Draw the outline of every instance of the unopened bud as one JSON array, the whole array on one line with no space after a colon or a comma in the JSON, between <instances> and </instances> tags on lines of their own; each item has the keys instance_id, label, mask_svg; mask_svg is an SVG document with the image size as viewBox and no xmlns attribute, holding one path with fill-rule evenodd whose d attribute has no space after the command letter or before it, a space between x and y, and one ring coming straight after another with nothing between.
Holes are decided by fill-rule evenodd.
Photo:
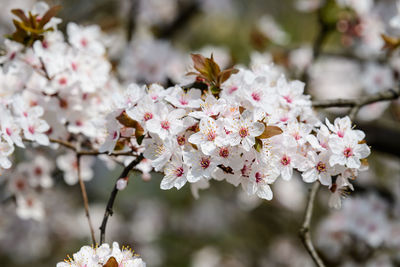
<instances>
[{"instance_id":1,"label":"unopened bud","mask_svg":"<svg viewBox=\"0 0 400 267\"><path fill-rule=\"evenodd\" d=\"M128 181L128 177L126 177L118 179L116 184L116 188L121 191L122 190L126 188Z\"/></svg>"}]
</instances>

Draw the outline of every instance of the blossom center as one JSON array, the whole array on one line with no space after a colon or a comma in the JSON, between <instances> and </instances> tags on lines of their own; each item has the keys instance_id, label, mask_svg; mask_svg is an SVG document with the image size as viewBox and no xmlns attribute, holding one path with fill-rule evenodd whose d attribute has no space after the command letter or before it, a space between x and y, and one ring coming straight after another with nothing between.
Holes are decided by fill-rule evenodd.
<instances>
[{"instance_id":1,"label":"blossom center","mask_svg":"<svg viewBox=\"0 0 400 267\"><path fill-rule=\"evenodd\" d=\"M170 122L166 120L161 122L161 127L166 130L168 130L170 127Z\"/></svg>"},{"instance_id":2,"label":"blossom center","mask_svg":"<svg viewBox=\"0 0 400 267\"><path fill-rule=\"evenodd\" d=\"M185 144L186 140L185 136L181 135L183 136L178 136L177 139L178 146L179 145L181 146Z\"/></svg>"},{"instance_id":3,"label":"blossom center","mask_svg":"<svg viewBox=\"0 0 400 267\"><path fill-rule=\"evenodd\" d=\"M287 103L292 103L293 100L292 99L289 95L287 96L283 96L284 100L285 99Z\"/></svg>"},{"instance_id":4,"label":"blossom center","mask_svg":"<svg viewBox=\"0 0 400 267\"><path fill-rule=\"evenodd\" d=\"M324 172L326 172L326 164L321 161L316 165L316 168L319 173Z\"/></svg>"},{"instance_id":5,"label":"blossom center","mask_svg":"<svg viewBox=\"0 0 400 267\"><path fill-rule=\"evenodd\" d=\"M352 148L348 147L346 147L343 152L344 156L347 158L351 157L352 155L353 157L353 152Z\"/></svg>"},{"instance_id":6,"label":"blossom center","mask_svg":"<svg viewBox=\"0 0 400 267\"><path fill-rule=\"evenodd\" d=\"M219 154L220 156L224 158L227 158L229 155L229 149L226 147L222 147L221 149L220 147Z\"/></svg>"},{"instance_id":7,"label":"blossom center","mask_svg":"<svg viewBox=\"0 0 400 267\"><path fill-rule=\"evenodd\" d=\"M33 126L29 126L28 129L28 131L32 134L36 133L35 132L35 128Z\"/></svg>"},{"instance_id":8,"label":"blossom center","mask_svg":"<svg viewBox=\"0 0 400 267\"><path fill-rule=\"evenodd\" d=\"M253 100L257 101L257 102L261 100L260 94L255 92L254 91L251 95L253 99Z\"/></svg>"},{"instance_id":9,"label":"blossom center","mask_svg":"<svg viewBox=\"0 0 400 267\"><path fill-rule=\"evenodd\" d=\"M337 132L337 135L341 138L345 137L344 136L344 132L340 130Z\"/></svg>"},{"instance_id":10,"label":"blossom center","mask_svg":"<svg viewBox=\"0 0 400 267\"><path fill-rule=\"evenodd\" d=\"M12 132L10 128L6 128L6 134L9 136L13 135L12 134Z\"/></svg>"},{"instance_id":11,"label":"blossom center","mask_svg":"<svg viewBox=\"0 0 400 267\"><path fill-rule=\"evenodd\" d=\"M295 132L295 134L294 132L292 136L296 139L294 140L298 140L296 141L300 140L301 137L299 133L298 132Z\"/></svg>"},{"instance_id":12,"label":"blossom center","mask_svg":"<svg viewBox=\"0 0 400 267\"><path fill-rule=\"evenodd\" d=\"M85 47L88 45L88 42L86 38L82 38L81 40L81 44L84 48Z\"/></svg>"},{"instance_id":13,"label":"blossom center","mask_svg":"<svg viewBox=\"0 0 400 267\"><path fill-rule=\"evenodd\" d=\"M182 105L187 105L188 103L188 102L182 95L180 99L179 100L179 101L181 104Z\"/></svg>"},{"instance_id":14,"label":"blossom center","mask_svg":"<svg viewBox=\"0 0 400 267\"><path fill-rule=\"evenodd\" d=\"M67 83L67 79L65 77L61 77L63 78L60 78L58 82L59 82L60 85L66 85Z\"/></svg>"},{"instance_id":15,"label":"blossom center","mask_svg":"<svg viewBox=\"0 0 400 267\"><path fill-rule=\"evenodd\" d=\"M240 137L244 138L249 135L249 132L247 127L242 127L239 129L239 133Z\"/></svg>"},{"instance_id":16,"label":"blossom center","mask_svg":"<svg viewBox=\"0 0 400 267\"><path fill-rule=\"evenodd\" d=\"M180 177L184 174L184 170L183 167L178 167L175 171L175 173L176 177Z\"/></svg>"},{"instance_id":17,"label":"blossom center","mask_svg":"<svg viewBox=\"0 0 400 267\"><path fill-rule=\"evenodd\" d=\"M207 140L210 141L214 141L216 137L216 133L213 129L209 129L206 135L207 136Z\"/></svg>"},{"instance_id":18,"label":"blossom center","mask_svg":"<svg viewBox=\"0 0 400 267\"><path fill-rule=\"evenodd\" d=\"M115 140L116 139L118 135L117 131L114 131L113 134L113 140Z\"/></svg>"},{"instance_id":19,"label":"blossom center","mask_svg":"<svg viewBox=\"0 0 400 267\"><path fill-rule=\"evenodd\" d=\"M281 164L285 166L289 165L291 161L290 157L289 157L286 155L284 155L281 160Z\"/></svg>"},{"instance_id":20,"label":"blossom center","mask_svg":"<svg viewBox=\"0 0 400 267\"><path fill-rule=\"evenodd\" d=\"M256 172L255 174L256 182L257 183L261 182L262 180L262 174L260 172Z\"/></svg>"},{"instance_id":21,"label":"blossom center","mask_svg":"<svg viewBox=\"0 0 400 267\"><path fill-rule=\"evenodd\" d=\"M38 167L37 166L34 170L35 175L37 176L41 176L43 172L42 168Z\"/></svg>"},{"instance_id":22,"label":"blossom center","mask_svg":"<svg viewBox=\"0 0 400 267\"><path fill-rule=\"evenodd\" d=\"M210 163L210 159L208 158L204 158L206 157L202 158L201 159L200 164L201 168L206 169L209 167Z\"/></svg>"},{"instance_id":23,"label":"blossom center","mask_svg":"<svg viewBox=\"0 0 400 267\"><path fill-rule=\"evenodd\" d=\"M147 121L153 118L153 114L149 112L146 112L143 117L145 121Z\"/></svg>"}]
</instances>

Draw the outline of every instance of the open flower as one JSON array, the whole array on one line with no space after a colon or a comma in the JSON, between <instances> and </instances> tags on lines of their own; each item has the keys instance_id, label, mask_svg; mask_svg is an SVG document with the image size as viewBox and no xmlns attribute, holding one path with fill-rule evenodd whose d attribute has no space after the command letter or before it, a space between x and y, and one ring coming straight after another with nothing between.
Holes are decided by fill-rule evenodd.
<instances>
[{"instance_id":1,"label":"open flower","mask_svg":"<svg viewBox=\"0 0 400 267\"><path fill-rule=\"evenodd\" d=\"M259 136L263 133L265 126L261 123L253 121L253 114L249 111L245 110L241 115L240 119L226 119L226 130L230 132L227 135L227 141L233 146L241 144L246 151L249 151L255 143L255 137Z\"/></svg>"},{"instance_id":2,"label":"open flower","mask_svg":"<svg viewBox=\"0 0 400 267\"><path fill-rule=\"evenodd\" d=\"M214 171L218 164L211 156L208 156L199 151L184 151L183 156L184 162L191 167L187 176L187 180L191 183L195 183L203 178L210 179L213 171Z\"/></svg>"},{"instance_id":3,"label":"open flower","mask_svg":"<svg viewBox=\"0 0 400 267\"><path fill-rule=\"evenodd\" d=\"M354 134L346 134L343 138L337 137L333 137L329 142L329 147L331 148L332 154L329 160L330 165L334 166L335 164L344 165L349 168L360 168L361 164L360 159L366 158L370 154L370 150L367 144L363 143L359 143L358 136Z\"/></svg>"},{"instance_id":4,"label":"open flower","mask_svg":"<svg viewBox=\"0 0 400 267\"><path fill-rule=\"evenodd\" d=\"M202 151L205 155L211 155L217 146L221 146L223 142L222 136L223 132L222 126L217 125L222 121L216 121L211 118L204 118L200 120L199 128L200 128L199 132L193 134L189 137L188 141L193 144L197 145Z\"/></svg>"},{"instance_id":5,"label":"open flower","mask_svg":"<svg viewBox=\"0 0 400 267\"><path fill-rule=\"evenodd\" d=\"M170 189L175 186L178 190L179 189L183 187L187 181L188 170L188 166L182 161L182 156L180 155L174 155L171 160L172 161L168 162L164 170L165 175L161 182L160 188L164 190L169 189Z\"/></svg>"}]
</instances>

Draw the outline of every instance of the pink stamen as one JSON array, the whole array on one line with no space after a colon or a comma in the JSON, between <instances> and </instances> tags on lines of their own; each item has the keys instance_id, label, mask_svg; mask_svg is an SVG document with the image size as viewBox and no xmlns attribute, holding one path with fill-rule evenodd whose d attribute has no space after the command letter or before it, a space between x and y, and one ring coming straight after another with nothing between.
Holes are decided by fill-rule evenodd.
<instances>
[{"instance_id":1,"label":"pink stamen","mask_svg":"<svg viewBox=\"0 0 400 267\"><path fill-rule=\"evenodd\" d=\"M165 120L166 121L162 121L161 123L161 127L166 130L168 130L170 127L170 122Z\"/></svg>"},{"instance_id":2,"label":"pink stamen","mask_svg":"<svg viewBox=\"0 0 400 267\"><path fill-rule=\"evenodd\" d=\"M284 155L281 160L281 164L285 166L289 165L291 161L290 157L289 157L285 155Z\"/></svg>"}]
</instances>

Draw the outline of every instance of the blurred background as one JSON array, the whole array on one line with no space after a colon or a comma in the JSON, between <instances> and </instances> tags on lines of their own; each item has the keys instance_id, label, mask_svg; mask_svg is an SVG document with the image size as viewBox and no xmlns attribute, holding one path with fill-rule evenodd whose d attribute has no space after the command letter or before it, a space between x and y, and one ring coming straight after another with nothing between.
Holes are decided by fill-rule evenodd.
<instances>
[{"instance_id":1,"label":"blurred background","mask_svg":"<svg viewBox=\"0 0 400 267\"><path fill-rule=\"evenodd\" d=\"M291 78L307 82L307 90L315 99L342 98L355 98L397 86L400 67L400 56L394 52L389 56L382 48L384 44L380 33L400 36L400 32L390 25L390 19L399 14L395 0L349 0L326 1L312 0L123 0L48 0L47 4L64 6L58 16L62 19L61 30L70 22L86 25L98 24L104 32L104 40L115 74L124 86L132 82L148 83L157 82L167 85L185 82L182 76L190 62L189 52L200 52L208 56L212 53L220 65L226 67L238 64L247 66L263 63L274 63L274 70L284 73ZM118 194L113 215L109 220L106 241L130 245L149 265L171 267L314 266L298 236L303 217L308 187L297 173L289 183L280 179L273 185L274 199L269 202L247 196L244 192L225 183L212 181L209 189L200 191L186 186L177 192L175 188L168 191L159 190L161 174L143 175L139 172L132 174L128 188ZM312 236L318 250L328 266L400 266L400 102L371 104L361 109L356 120L357 127L365 131L373 152L369 159L370 170L361 174L354 182L355 190L345 199L341 210L328 209L329 190L320 190L312 223ZM24 220L15 215L15 205L7 198L5 186L1 190L2 202L0 213L0 265L10 267L37 266L52 266L91 242L78 185L68 187L63 180L63 172L56 168L54 161L39 150L36 154L15 156L18 160L49 167L55 184L52 189L41 192L45 215L42 220ZM99 160L95 161L87 160L86 165L93 170L93 179L87 182L90 209L95 228L100 226L108 197L122 168ZM29 10L36 0L1 0L0 36L13 32L11 9L18 8ZM321 118L342 115L348 110L335 108L321 113Z\"/></svg>"}]
</instances>

